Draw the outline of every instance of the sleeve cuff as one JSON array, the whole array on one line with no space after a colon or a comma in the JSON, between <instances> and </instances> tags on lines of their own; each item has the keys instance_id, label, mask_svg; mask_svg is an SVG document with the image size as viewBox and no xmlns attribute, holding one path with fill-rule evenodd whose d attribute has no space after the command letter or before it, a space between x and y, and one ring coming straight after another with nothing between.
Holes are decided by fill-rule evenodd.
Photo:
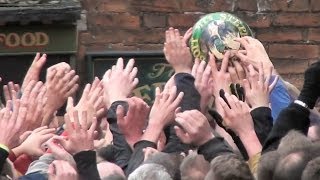
<instances>
[{"instance_id":1,"label":"sleeve cuff","mask_svg":"<svg viewBox=\"0 0 320 180\"><path fill-rule=\"evenodd\" d=\"M0 144L0 148L7 151L9 154L10 150L6 145L2 144Z\"/></svg>"}]
</instances>

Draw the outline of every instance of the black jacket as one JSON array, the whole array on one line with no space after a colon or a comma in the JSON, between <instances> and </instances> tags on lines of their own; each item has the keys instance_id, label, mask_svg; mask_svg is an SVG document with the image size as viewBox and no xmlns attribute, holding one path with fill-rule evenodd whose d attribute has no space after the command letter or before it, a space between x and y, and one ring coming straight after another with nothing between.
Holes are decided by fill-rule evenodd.
<instances>
[{"instance_id":1,"label":"black jacket","mask_svg":"<svg viewBox=\"0 0 320 180\"><path fill-rule=\"evenodd\" d=\"M277 149L281 139L283 137L291 130L297 130L306 135L307 135L310 124L310 120L309 118L310 110L300 105L293 103L292 102L289 106L281 111L272 129L263 146L263 150L262 153L265 153L269 151L275 150Z\"/></svg>"},{"instance_id":2,"label":"black jacket","mask_svg":"<svg viewBox=\"0 0 320 180\"><path fill-rule=\"evenodd\" d=\"M98 173L96 158L96 152L94 151L83 151L74 155L73 157L76 163L79 176L80 180L100 180L99 171Z\"/></svg>"}]
</instances>

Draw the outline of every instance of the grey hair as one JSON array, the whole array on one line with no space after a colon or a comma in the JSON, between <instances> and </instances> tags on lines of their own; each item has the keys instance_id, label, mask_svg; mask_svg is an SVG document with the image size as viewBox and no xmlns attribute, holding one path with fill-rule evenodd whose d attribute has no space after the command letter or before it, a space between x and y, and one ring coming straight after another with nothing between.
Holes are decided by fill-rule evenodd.
<instances>
[{"instance_id":1,"label":"grey hair","mask_svg":"<svg viewBox=\"0 0 320 180\"><path fill-rule=\"evenodd\" d=\"M161 165L152 163L148 164L144 164L140 166L133 172L129 175L128 180L151 180L149 179L156 180L172 180L171 176L169 174L165 168Z\"/></svg>"}]
</instances>

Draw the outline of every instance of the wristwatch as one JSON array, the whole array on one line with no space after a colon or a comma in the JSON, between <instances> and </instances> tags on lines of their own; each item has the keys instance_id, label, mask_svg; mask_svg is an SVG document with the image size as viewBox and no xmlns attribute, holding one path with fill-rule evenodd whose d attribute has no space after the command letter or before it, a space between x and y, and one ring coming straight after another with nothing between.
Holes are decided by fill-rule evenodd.
<instances>
[{"instance_id":1,"label":"wristwatch","mask_svg":"<svg viewBox=\"0 0 320 180\"><path fill-rule=\"evenodd\" d=\"M308 105L305 103L299 100L295 100L294 103L304 107L308 109L309 109Z\"/></svg>"}]
</instances>

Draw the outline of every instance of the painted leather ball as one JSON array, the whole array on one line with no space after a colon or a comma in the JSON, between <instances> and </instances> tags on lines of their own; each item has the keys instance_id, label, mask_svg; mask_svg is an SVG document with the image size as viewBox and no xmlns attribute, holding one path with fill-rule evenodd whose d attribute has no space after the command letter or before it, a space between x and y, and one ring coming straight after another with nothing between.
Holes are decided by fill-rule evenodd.
<instances>
[{"instance_id":1,"label":"painted leather ball","mask_svg":"<svg viewBox=\"0 0 320 180\"><path fill-rule=\"evenodd\" d=\"M234 40L237 38L247 36L252 36L252 32L250 28L247 24L237 17L229 13L223 12L218 12L214 13L208 14L203 17L194 25L192 35L190 39L190 46L193 56L198 59L207 61L209 58L209 51L215 56L217 60L222 60L226 51L231 50L235 50L235 51L240 49L240 43Z\"/></svg>"}]
</instances>

